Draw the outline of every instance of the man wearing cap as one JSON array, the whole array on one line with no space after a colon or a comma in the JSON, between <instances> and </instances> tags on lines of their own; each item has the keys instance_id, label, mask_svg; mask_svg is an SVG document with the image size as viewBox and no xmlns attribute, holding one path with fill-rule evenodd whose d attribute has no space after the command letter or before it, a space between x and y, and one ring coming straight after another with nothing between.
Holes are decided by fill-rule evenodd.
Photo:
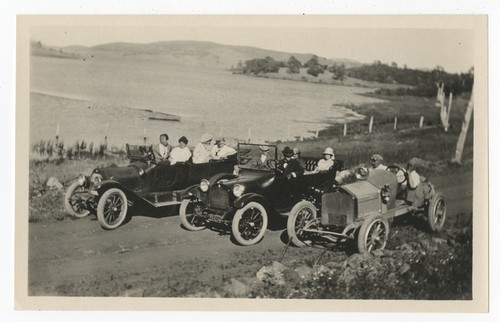
<instances>
[{"instance_id":1,"label":"man wearing cap","mask_svg":"<svg viewBox=\"0 0 500 322\"><path fill-rule=\"evenodd\" d=\"M206 133L202 135L202 136L199 143L197 143L193 152L193 163L197 164L200 163L205 163L209 162L211 158L212 140L213 138L211 134Z\"/></svg>"},{"instance_id":2,"label":"man wearing cap","mask_svg":"<svg viewBox=\"0 0 500 322\"><path fill-rule=\"evenodd\" d=\"M334 164L334 160L335 158L333 148L329 147L327 147L323 153L323 159L319 160L316 168L313 172L320 172L329 171Z\"/></svg>"},{"instance_id":3,"label":"man wearing cap","mask_svg":"<svg viewBox=\"0 0 500 322\"><path fill-rule=\"evenodd\" d=\"M383 163L383 157L379 154L373 154L370 159L371 160L371 164L373 169L386 170L387 170L387 165L386 167Z\"/></svg>"},{"instance_id":4,"label":"man wearing cap","mask_svg":"<svg viewBox=\"0 0 500 322\"><path fill-rule=\"evenodd\" d=\"M213 147L211 151L211 158L216 160L225 159L228 157L237 153L237 151L233 148L225 144L225 140L223 137L219 137L215 140L215 144Z\"/></svg>"},{"instance_id":5,"label":"man wearing cap","mask_svg":"<svg viewBox=\"0 0 500 322\"><path fill-rule=\"evenodd\" d=\"M304 168L300 166L299 161L293 158L293 150L286 146L282 152L284 159L280 161L277 167L278 170L282 171L283 175L288 179L296 178L304 173Z\"/></svg>"},{"instance_id":6,"label":"man wearing cap","mask_svg":"<svg viewBox=\"0 0 500 322\"><path fill-rule=\"evenodd\" d=\"M161 134L159 138L160 141L161 142L153 146L153 151L155 158L155 160L159 162L163 161L167 161L172 148L168 143L168 139L169 139L168 135L166 133L162 134Z\"/></svg>"},{"instance_id":7,"label":"man wearing cap","mask_svg":"<svg viewBox=\"0 0 500 322\"><path fill-rule=\"evenodd\" d=\"M177 141L179 142L179 146L173 148L170 154L169 160L172 165L178 162L185 162L189 160L191 158L192 154L188 147L187 148L188 139L184 136L183 136Z\"/></svg>"}]
</instances>

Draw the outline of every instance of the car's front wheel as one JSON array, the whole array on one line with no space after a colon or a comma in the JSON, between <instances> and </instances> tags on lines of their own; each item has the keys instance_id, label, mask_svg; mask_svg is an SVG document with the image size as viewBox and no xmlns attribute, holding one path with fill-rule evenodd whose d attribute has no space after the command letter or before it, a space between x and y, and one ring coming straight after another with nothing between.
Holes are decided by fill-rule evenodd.
<instances>
[{"instance_id":1,"label":"car's front wheel","mask_svg":"<svg viewBox=\"0 0 500 322\"><path fill-rule=\"evenodd\" d=\"M187 230L194 231L198 231L206 228L205 223L199 215L203 209L204 205L201 201L193 200L186 199L182 201L180 208L179 215L182 224Z\"/></svg>"},{"instance_id":2,"label":"car's front wheel","mask_svg":"<svg viewBox=\"0 0 500 322\"><path fill-rule=\"evenodd\" d=\"M97 210L97 217L99 222L103 228L109 230L114 229L121 225L125 219L127 214L128 208L128 203L127 198L124 192L117 188L111 188L103 193L98 203Z\"/></svg>"},{"instance_id":3,"label":"car's front wheel","mask_svg":"<svg viewBox=\"0 0 500 322\"><path fill-rule=\"evenodd\" d=\"M254 245L262 239L267 229L268 221L267 213L264 207L260 204L256 202L251 202L235 212L232 222L232 232L233 236L238 243L244 246Z\"/></svg>"},{"instance_id":4,"label":"car's front wheel","mask_svg":"<svg viewBox=\"0 0 500 322\"><path fill-rule=\"evenodd\" d=\"M305 241L307 241L306 236L303 232L304 228L314 226L316 225L317 211L315 205L308 201L301 201L295 205L292 209L289 217L287 223L287 230L288 236L293 244L298 247L302 247L306 245Z\"/></svg>"},{"instance_id":5,"label":"car's front wheel","mask_svg":"<svg viewBox=\"0 0 500 322\"><path fill-rule=\"evenodd\" d=\"M91 196L84 186L77 182L75 182L69 186L65 194L64 204L67 212L71 215L77 218L82 218L88 216L90 212L87 208L87 201Z\"/></svg>"},{"instance_id":6,"label":"car's front wheel","mask_svg":"<svg viewBox=\"0 0 500 322\"><path fill-rule=\"evenodd\" d=\"M446 205L444 197L441 193L437 193L432 197L428 206L427 214L428 220L429 225L432 231L437 232L441 230L444 224L446 217Z\"/></svg>"},{"instance_id":7,"label":"car's front wheel","mask_svg":"<svg viewBox=\"0 0 500 322\"><path fill-rule=\"evenodd\" d=\"M382 250L385 248L387 241L389 237L389 224L387 220L380 215L375 215L369 217L364 220L360 228L358 236L358 249L360 253L370 253L378 249Z\"/></svg>"}]
</instances>

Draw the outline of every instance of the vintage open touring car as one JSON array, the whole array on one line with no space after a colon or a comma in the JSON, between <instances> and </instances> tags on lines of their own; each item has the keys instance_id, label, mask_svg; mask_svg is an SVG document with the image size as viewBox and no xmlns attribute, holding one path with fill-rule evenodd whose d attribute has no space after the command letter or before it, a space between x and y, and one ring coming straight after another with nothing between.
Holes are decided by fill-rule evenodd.
<instances>
[{"instance_id":1,"label":"vintage open touring car","mask_svg":"<svg viewBox=\"0 0 500 322\"><path fill-rule=\"evenodd\" d=\"M319 158L304 158L305 170L304 174L290 179L285 176L278 165L278 156L277 147L273 145L240 144L238 146L238 173L218 174L208 180L203 180L198 184L186 190L187 194L182 202L179 213L182 225L187 229L193 231L200 230L208 227L223 231L230 231L236 242L242 245L251 245L260 241L263 237L268 226L269 220L281 214L289 213L293 206L300 200L314 200L317 196L318 192L334 184L336 171L342 166L342 162L337 160L333 167L329 170L324 172L314 172ZM267 162L259 162L263 150L267 150Z\"/></svg>"},{"instance_id":2,"label":"vintage open touring car","mask_svg":"<svg viewBox=\"0 0 500 322\"><path fill-rule=\"evenodd\" d=\"M140 146L126 144L126 151L131 164L125 167L95 168L90 176L80 175L78 179L67 188L64 202L66 210L75 217L81 218L95 212L99 222L104 229L114 229L121 225L127 216L128 208L140 203L147 204L156 208L177 204L181 203L183 190L204 178L209 178L218 173L232 172L236 163L236 156L221 160L214 160L208 163L196 164L189 162L176 163L172 165L167 163L155 161L151 146Z\"/></svg>"},{"instance_id":3,"label":"vintage open touring car","mask_svg":"<svg viewBox=\"0 0 500 322\"><path fill-rule=\"evenodd\" d=\"M407 190L407 175L405 171L397 166L391 166L386 170L371 170L358 180L352 183L331 187L323 192L321 197L314 202L308 201L301 201L293 207L287 222L287 232L291 243L299 247L325 241L335 243L344 242L350 240L357 242L357 246L360 253L366 253L385 248L389 235L389 223L395 217L406 214L420 215L427 219L431 230L438 231L442 228L446 217L446 204L443 195L435 192L434 188L430 182L422 182L424 194L423 204L417 207L406 202L405 197Z\"/></svg>"}]
</instances>

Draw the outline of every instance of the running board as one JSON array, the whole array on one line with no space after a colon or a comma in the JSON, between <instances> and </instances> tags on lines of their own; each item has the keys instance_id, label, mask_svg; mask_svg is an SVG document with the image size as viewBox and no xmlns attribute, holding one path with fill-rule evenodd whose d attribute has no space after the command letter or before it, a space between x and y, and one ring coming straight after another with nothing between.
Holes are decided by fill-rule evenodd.
<instances>
[{"instance_id":1,"label":"running board","mask_svg":"<svg viewBox=\"0 0 500 322\"><path fill-rule=\"evenodd\" d=\"M182 203L179 201L165 201L167 202L163 202L153 203L153 205L157 208L168 206L177 205Z\"/></svg>"}]
</instances>

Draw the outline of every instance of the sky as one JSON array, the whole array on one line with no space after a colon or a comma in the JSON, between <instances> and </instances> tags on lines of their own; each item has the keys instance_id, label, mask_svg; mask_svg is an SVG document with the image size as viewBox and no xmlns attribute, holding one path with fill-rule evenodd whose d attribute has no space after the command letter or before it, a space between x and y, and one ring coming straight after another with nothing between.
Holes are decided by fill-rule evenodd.
<instances>
[{"instance_id":1,"label":"sky","mask_svg":"<svg viewBox=\"0 0 500 322\"><path fill-rule=\"evenodd\" d=\"M61 47L73 45L91 46L113 42L147 43L160 41L183 40L209 41L223 44L255 47L293 53L308 53L327 58L345 58L367 63L379 60L384 63L396 62L400 66L406 65L410 68L431 69L438 65L443 67L447 72L467 72L474 64L474 31L470 29L429 28L416 24L418 28L412 26L391 28L368 28L364 26L356 28L337 27L338 24L319 23L316 25L309 20L306 24L293 22L287 23L280 20L275 24L259 21L250 21L241 17L243 23L239 24L238 18L228 19L223 23L213 23L214 20L224 20L224 18L214 19L180 18L171 23L171 17L164 17L166 22L156 20L154 24L120 21L118 25L104 24L100 21L75 24L41 25L31 29L31 39L40 40L48 45Z\"/></svg>"}]
</instances>

